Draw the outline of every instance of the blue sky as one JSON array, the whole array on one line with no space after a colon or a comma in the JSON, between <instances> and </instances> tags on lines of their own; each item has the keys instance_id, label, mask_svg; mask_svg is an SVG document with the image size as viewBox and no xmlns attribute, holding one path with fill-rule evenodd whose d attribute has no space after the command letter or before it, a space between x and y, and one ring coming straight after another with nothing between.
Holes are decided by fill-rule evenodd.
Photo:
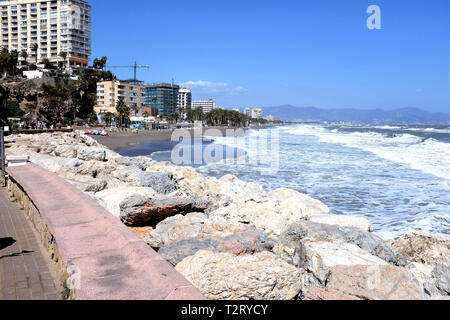
<instances>
[{"instance_id":1,"label":"blue sky","mask_svg":"<svg viewBox=\"0 0 450 320\"><path fill-rule=\"evenodd\" d=\"M108 56L108 65L131 65L135 62L151 65L151 69L138 71L138 78L147 82L174 81L191 87L194 99L214 98L217 104L226 107L293 105L326 108L392 109L406 107L416 107L430 111L450 112L450 0L392 0L292 1L282 0L200 1L96 0L92 2L93 38L93 57ZM366 25L368 5L377 4L381 9L382 30L369 30ZM121 78L132 78L132 69L112 69Z\"/></svg>"}]
</instances>

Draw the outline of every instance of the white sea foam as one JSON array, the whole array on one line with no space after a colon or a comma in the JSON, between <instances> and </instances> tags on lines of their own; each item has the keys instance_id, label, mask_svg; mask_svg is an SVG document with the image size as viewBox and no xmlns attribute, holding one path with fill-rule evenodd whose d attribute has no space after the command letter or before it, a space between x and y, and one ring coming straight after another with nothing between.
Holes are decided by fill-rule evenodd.
<instances>
[{"instance_id":1,"label":"white sea foam","mask_svg":"<svg viewBox=\"0 0 450 320\"><path fill-rule=\"evenodd\" d=\"M287 133L298 135L311 135L319 137L319 142L327 143L340 144L370 152L382 158L408 165L412 168L442 178L450 180L450 144L432 139L423 140L425 139L409 134L399 134L391 137L375 132L363 132L341 133L333 132L319 126L303 125L287 129Z\"/></svg>"}]
</instances>

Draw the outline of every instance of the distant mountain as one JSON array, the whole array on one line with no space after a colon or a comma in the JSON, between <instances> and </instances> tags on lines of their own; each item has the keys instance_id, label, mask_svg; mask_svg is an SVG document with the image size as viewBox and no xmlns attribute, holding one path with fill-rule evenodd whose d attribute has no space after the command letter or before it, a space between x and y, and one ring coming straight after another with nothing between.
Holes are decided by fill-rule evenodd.
<instances>
[{"instance_id":1,"label":"distant mountain","mask_svg":"<svg viewBox=\"0 0 450 320\"><path fill-rule=\"evenodd\" d=\"M450 114L442 113L434 113L425 111L415 108L405 108L393 110L383 110L379 109L373 110L343 109L321 109L313 107L297 107L290 105L284 105L280 106L263 108L264 115L270 115L279 116L281 120L300 121L318 121L339 122L341 121L359 123L382 124L423 124L450 125Z\"/></svg>"}]
</instances>

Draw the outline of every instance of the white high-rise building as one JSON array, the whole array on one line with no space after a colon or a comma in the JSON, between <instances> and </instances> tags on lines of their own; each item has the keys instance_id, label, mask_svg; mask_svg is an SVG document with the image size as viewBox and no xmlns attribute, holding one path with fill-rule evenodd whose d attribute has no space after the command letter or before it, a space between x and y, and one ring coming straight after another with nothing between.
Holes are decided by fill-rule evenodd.
<instances>
[{"instance_id":1,"label":"white high-rise building","mask_svg":"<svg viewBox=\"0 0 450 320\"><path fill-rule=\"evenodd\" d=\"M16 50L20 53L26 51L28 55L27 62L40 63L42 59L46 58L53 62L57 62L65 60L60 56L61 51L67 53L66 62L72 66L87 67L91 53L91 18L90 14L91 6L86 0L12 0L8 1L0 1L1 28L0 37L0 46L11 51Z\"/></svg>"},{"instance_id":2,"label":"white high-rise building","mask_svg":"<svg viewBox=\"0 0 450 320\"><path fill-rule=\"evenodd\" d=\"M181 88L183 89L179 89L178 94L178 102L177 107L185 110L192 105L192 95L191 90L186 88Z\"/></svg>"},{"instance_id":3,"label":"white high-rise building","mask_svg":"<svg viewBox=\"0 0 450 320\"><path fill-rule=\"evenodd\" d=\"M205 99L207 100L193 101L192 102L192 109L202 108L203 112L205 114L211 111L215 108L215 104L213 100L211 99Z\"/></svg>"},{"instance_id":4,"label":"white high-rise building","mask_svg":"<svg viewBox=\"0 0 450 320\"><path fill-rule=\"evenodd\" d=\"M255 119L261 119L263 117L263 113L262 109L258 108L253 108L252 111L252 118Z\"/></svg>"}]
</instances>

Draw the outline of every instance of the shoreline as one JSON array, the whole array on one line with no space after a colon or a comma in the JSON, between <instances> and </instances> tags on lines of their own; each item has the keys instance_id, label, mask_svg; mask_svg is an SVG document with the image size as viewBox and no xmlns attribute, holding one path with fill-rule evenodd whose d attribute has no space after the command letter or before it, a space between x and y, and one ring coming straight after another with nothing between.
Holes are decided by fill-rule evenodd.
<instances>
[{"instance_id":1,"label":"shoreline","mask_svg":"<svg viewBox=\"0 0 450 320\"><path fill-rule=\"evenodd\" d=\"M116 152L119 150L135 147L142 143L163 142L171 142L172 134L177 130L166 130L156 131L153 130L149 131L142 131L135 133L129 131L125 132L110 132L108 136L90 136L98 142L111 150ZM207 130L216 129L214 130L219 130L222 136L226 134L226 130L235 129L241 129L244 131L255 129L263 129L261 128L243 128L221 127L209 127L207 128L203 128L200 134L197 129L187 129L187 130L193 138L194 136L194 131L197 131L195 134L199 135L198 137L203 137L203 133Z\"/></svg>"}]
</instances>

